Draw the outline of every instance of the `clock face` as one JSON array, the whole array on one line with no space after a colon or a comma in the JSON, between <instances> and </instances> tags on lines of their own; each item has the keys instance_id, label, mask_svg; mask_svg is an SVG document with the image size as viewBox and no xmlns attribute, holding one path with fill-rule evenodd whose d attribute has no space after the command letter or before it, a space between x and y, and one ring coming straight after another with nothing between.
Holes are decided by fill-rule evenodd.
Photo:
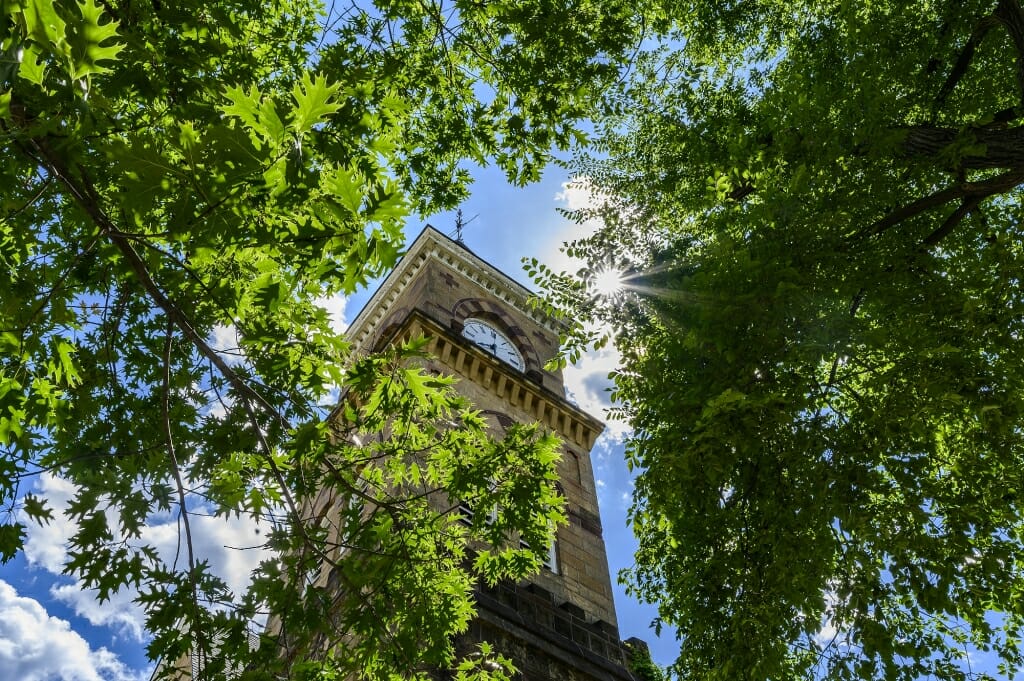
<instances>
[{"instance_id":1,"label":"clock face","mask_svg":"<svg viewBox=\"0 0 1024 681\"><path fill-rule=\"evenodd\" d=\"M523 370L525 366L522 356L507 337L488 323L478 319L470 318L465 321L463 329L463 336L487 352L519 370Z\"/></svg>"}]
</instances>

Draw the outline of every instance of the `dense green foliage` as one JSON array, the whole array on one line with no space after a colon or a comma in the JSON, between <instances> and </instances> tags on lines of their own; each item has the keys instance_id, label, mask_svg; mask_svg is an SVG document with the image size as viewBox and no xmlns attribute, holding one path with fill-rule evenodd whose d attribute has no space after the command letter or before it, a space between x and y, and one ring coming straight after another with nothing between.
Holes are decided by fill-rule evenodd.
<instances>
[{"instance_id":1,"label":"dense green foliage","mask_svg":"<svg viewBox=\"0 0 1024 681\"><path fill-rule=\"evenodd\" d=\"M652 660L649 649L644 642L635 639L631 639L624 642L626 651L629 670L640 681L665 681L665 673Z\"/></svg>"},{"instance_id":2,"label":"dense green foliage","mask_svg":"<svg viewBox=\"0 0 1024 681\"><path fill-rule=\"evenodd\" d=\"M575 352L609 328L624 358L613 396L635 429L627 455L639 473L631 516L640 543L636 567L626 575L634 594L659 605L661 620L679 630L681 650L673 673L684 679L959 679L1021 670L1024 615L1024 320L1021 185L1024 177L1024 14L1017 0L826 2L740 0L677 3L670 18L681 39L674 47L647 53L609 103L600 156L578 158L576 169L603 204L576 216L604 220L597 234L569 249L587 260L584 283L608 267L627 271L624 291L601 299L585 284L541 270L553 300L599 329L577 334Z\"/></svg>"},{"instance_id":3,"label":"dense green foliage","mask_svg":"<svg viewBox=\"0 0 1024 681\"><path fill-rule=\"evenodd\" d=\"M600 89L617 76L622 54L640 30L627 2L379 2L323 8L310 0L1 0L0 11L0 499L0 558L9 559L22 547L26 518L44 523L54 515L46 499L30 495L33 477L48 471L77 486L67 517L77 525L66 569L104 599L121 588L138 589L147 611L151 655L172 659L192 648L202 660L205 678L246 663L245 620L269 612L283 636L261 647L263 672L280 663L341 678L408 678L437 663L476 675L481 660L453 661L450 634L466 624L472 579L521 575L538 565L530 551L497 551L513 531L540 547L559 513L552 480L553 443L531 429L514 430L503 443L491 443L480 420L442 382L405 367L417 357L416 346L355 362L321 306L324 298L353 289L396 263L406 216L452 206L467 193L469 164L496 161L517 183L534 179L551 146L568 146ZM270 528L272 559L263 564L250 594L231 594L194 547L189 515L200 513L261 517ZM437 487L502 509L494 525L466 529L425 496ZM177 514L182 528L179 556L161 556L141 538L146 521ZM329 609L321 606L320 576L342 585ZM312 492L321 486L335 509L321 518ZM472 541L491 543L467 568L463 560ZM335 386L344 392L347 406L328 419ZM210 339L229 332L238 348L214 348Z\"/></svg>"}]
</instances>

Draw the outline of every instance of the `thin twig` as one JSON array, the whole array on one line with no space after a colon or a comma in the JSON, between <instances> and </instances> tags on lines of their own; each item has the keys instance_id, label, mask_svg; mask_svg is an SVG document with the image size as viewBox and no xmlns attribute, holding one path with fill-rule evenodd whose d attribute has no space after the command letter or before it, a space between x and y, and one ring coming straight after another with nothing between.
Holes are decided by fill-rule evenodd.
<instances>
[{"instance_id":1,"label":"thin twig","mask_svg":"<svg viewBox=\"0 0 1024 681\"><path fill-rule=\"evenodd\" d=\"M85 176L75 178L63 162L43 140L35 139L33 144L51 170L68 190L76 201L120 251L146 291L153 300L202 354L208 358L239 393L283 424L288 425L283 416L229 366L195 329L187 315L163 292L150 275L146 264L128 239L118 236L119 230L102 208L99 194Z\"/></svg>"},{"instance_id":2,"label":"thin twig","mask_svg":"<svg viewBox=\"0 0 1024 681\"><path fill-rule=\"evenodd\" d=\"M195 631L195 626L199 623L197 574L195 557L188 511L186 504L186 495L185 488L176 454L170 419L170 389L171 355L173 340L174 322L168 317L163 356L164 367L163 378L163 391L161 407L162 423L168 454L176 484L179 503L179 517L182 522L186 542L190 584L192 591L193 621L190 631L199 641L197 648L199 655L205 654L202 630Z\"/></svg>"}]
</instances>

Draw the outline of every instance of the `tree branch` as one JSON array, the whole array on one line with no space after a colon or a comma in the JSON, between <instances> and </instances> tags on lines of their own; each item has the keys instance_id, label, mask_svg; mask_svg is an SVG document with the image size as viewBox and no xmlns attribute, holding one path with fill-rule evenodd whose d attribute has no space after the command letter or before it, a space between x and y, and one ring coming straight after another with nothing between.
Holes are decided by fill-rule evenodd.
<instances>
[{"instance_id":1,"label":"tree branch","mask_svg":"<svg viewBox=\"0 0 1024 681\"><path fill-rule=\"evenodd\" d=\"M32 144L50 170L68 190L79 205L119 250L145 290L155 303L202 354L210 360L218 370L243 397L255 404L286 426L286 420L266 399L244 381L205 340L195 329L187 315L163 292L150 275L147 265L127 238L120 236L121 232L102 208L99 194L84 175L79 178L74 177L64 162L43 139L32 139Z\"/></svg>"},{"instance_id":2,"label":"tree branch","mask_svg":"<svg viewBox=\"0 0 1024 681\"><path fill-rule=\"evenodd\" d=\"M987 197L1008 191L1024 182L1024 170L1015 170L978 182L963 182L926 196L890 213L870 226L866 231L870 235L877 235L902 222L934 208L941 206L958 199L977 199L974 205Z\"/></svg>"},{"instance_id":3,"label":"tree branch","mask_svg":"<svg viewBox=\"0 0 1024 681\"><path fill-rule=\"evenodd\" d=\"M933 110L938 110L945 103L946 99L966 73L978 46L990 30L999 24L999 20L994 16L987 16L977 25L960 52L954 65L935 99Z\"/></svg>"},{"instance_id":4,"label":"tree branch","mask_svg":"<svg viewBox=\"0 0 1024 681\"><path fill-rule=\"evenodd\" d=\"M946 220L942 225L923 240L922 244L929 248L936 245L951 232L970 212L976 208L984 197L982 196L976 196L965 198L957 208Z\"/></svg>"},{"instance_id":5,"label":"tree branch","mask_svg":"<svg viewBox=\"0 0 1024 681\"><path fill-rule=\"evenodd\" d=\"M976 50L992 28L1001 25L1006 29L1016 49L1016 78L1020 103L1024 105L1024 15L1019 0L999 0L994 12L981 20L972 32L959 54L955 63L934 101L933 113L942 107L951 93L966 73L975 55Z\"/></svg>"},{"instance_id":6,"label":"tree branch","mask_svg":"<svg viewBox=\"0 0 1024 681\"><path fill-rule=\"evenodd\" d=\"M908 157L934 158L939 157L954 144L970 145L969 152L948 160L955 161L956 170L982 170L1024 168L1024 126L1008 128L1002 126L1005 121L997 121L998 125L993 127L972 127L965 130L927 125L908 126L901 147L903 154ZM999 112L1012 116L1016 114L1016 109Z\"/></svg>"},{"instance_id":7,"label":"tree branch","mask_svg":"<svg viewBox=\"0 0 1024 681\"><path fill-rule=\"evenodd\" d=\"M170 419L170 370L174 322L168 317L163 356L163 378L161 412L161 418L168 455L175 480L179 504L179 516L183 525L186 543L189 580L192 592L193 621L192 626L194 630L199 621L198 589L195 557L188 511L186 503L186 494L179 464L176 455ZM200 642L196 647L201 656L207 650L204 645L202 629L195 631L190 628L190 633L194 634Z\"/></svg>"},{"instance_id":8,"label":"tree branch","mask_svg":"<svg viewBox=\"0 0 1024 681\"><path fill-rule=\"evenodd\" d=\"M67 281L83 258L92 251L98 240L98 235L92 237L87 245L76 254L67 268L41 298L33 311L25 322L21 330L20 337L21 343L25 343L25 337L31 326L47 307L55 295L63 288Z\"/></svg>"},{"instance_id":9,"label":"tree branch","mask_svg":"<svg viewBox=\"0 0 1024 681\"><path fill-rule=\"evenodd\" d=\"M1021 7L1019 0L1000 0L993 15L1006 29L1016 49L1016 77L1019 101L1024 105L1024 11Z\"/></svg>"},{"instance_id":10,"label":"tree branch","mask_svg":"<svg viewBox=\"0 0 1024 681\"><path fill-rule=\"evenodd\" d=\"M43 195L50 186L52 179L52 175L47 174L37 191L32 197L28 199L19 207L11 211L7 215L8 219L15 216L24 211L37 202Z\"/></svg>"}]
</instances>

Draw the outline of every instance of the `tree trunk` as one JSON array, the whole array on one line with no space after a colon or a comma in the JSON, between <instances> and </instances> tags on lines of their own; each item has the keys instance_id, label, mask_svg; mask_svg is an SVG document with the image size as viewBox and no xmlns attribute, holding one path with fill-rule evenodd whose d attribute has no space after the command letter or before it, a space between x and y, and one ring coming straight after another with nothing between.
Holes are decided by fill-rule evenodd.
<instances>
[{"instance_id":1,"label":"tree trunk","mask_svg":"<svg viewBox=\"0 0 1024 681\"><path fill-rule=\"evenodd\" d=\"M902 146L905 155L912 158L925 157L940 157L952 144L962 149L945 160L951 169L979 170L990 169L1024 169L1024 126L1008 128L980 128L961 130L922 125L909 127Z\"/></svg>"}]
</instances>

